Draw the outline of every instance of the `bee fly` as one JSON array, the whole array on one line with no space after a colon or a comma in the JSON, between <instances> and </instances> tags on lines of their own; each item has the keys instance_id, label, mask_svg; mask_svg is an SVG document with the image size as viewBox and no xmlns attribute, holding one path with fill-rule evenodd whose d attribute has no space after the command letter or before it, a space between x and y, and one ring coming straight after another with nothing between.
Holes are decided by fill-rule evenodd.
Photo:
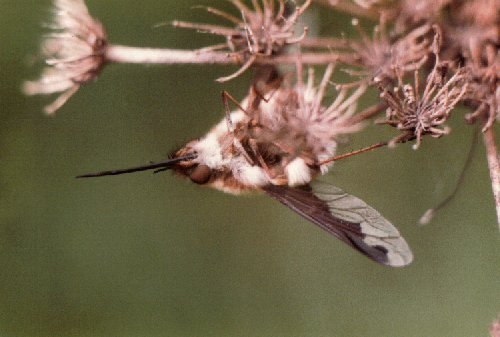
<instances>
[{"instance_id":1,"label":"bee fly","mask_svg":"<svg viewBox=\"0 0 500 337\"><path fill-rule=\"evenodd\" d=\"M338 136L355 131L360 125L349 125L349 119L355 111L354 103L365 89L361 87L349 96L342 90L332 104L326 107L322 105L323 96L334 66L328 66L320 86L314 87L312 73L304 86L299 68L297 84L287 85L274 73L264 81L255 81L246 99L240 104L224 91L223 98L226 109L226 117L216 125L203 137L191 141L177 151L171 159L147 165L118 170L105 171L83 175L78 178L113 175L153 169L160 171L170 169L179 175L187 177L196 184L205 185L233 194L254 190L262 191L373 260L382 264L396 267L408 265L412 260L412 252L396 228L374 209L361 200L327 183L313 181L314 177L326 173L332 163L326 163L335 153ZM228 100L232 100L239 108L231 113L229 109ZM266 91L267 99L261 93Z\"/></svg>"}]
</instances>

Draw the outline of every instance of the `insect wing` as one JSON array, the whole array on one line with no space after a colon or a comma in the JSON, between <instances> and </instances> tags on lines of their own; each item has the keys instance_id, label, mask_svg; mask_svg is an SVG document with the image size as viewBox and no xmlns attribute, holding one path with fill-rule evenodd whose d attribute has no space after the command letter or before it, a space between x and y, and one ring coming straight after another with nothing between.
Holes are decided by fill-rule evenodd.
<instances>
[{"instance_id":1,"label":"insect wing","mask_svg":"<svg viewBox=\"0 0 500 337\"><path fill-rule=\"evenodd\" d=\"M372 259L382 264L397 267L404 266L410 263L413 258L412 253L408 245L396 228L377 211L360 199L351 195L332 185L322 182L314 182L309 185L298 187L279 186L271 185L264 187L263 190L272 197L304 217Z\"/></svg>"}]
</instances>

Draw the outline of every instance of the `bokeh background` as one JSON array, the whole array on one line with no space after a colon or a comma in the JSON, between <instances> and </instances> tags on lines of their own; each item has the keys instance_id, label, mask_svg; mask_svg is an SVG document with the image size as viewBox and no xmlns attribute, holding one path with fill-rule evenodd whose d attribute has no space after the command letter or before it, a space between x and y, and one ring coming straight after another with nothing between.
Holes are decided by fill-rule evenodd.
<instances>
[{"instance_id":1,"label":"bokeh background","mask_svg":"<svg viewBox=\"0 0 500 337\"><path fill-rule=\"evenodd\" d=\"M24 97L19 90L22 81L36 78L39 72L38 47L43 30L40 25L49 19L50 0L0 0L0 336L18 337L93 336L328 336L399 337L488 336L488 326L500 311L500 242L484 151L479 145L457 197L425 228L415 224L422 213L452 191L472 141L472 128L464 126L459 113L452 121L453 134L440 140L426 138L418 152L403 144L393 150L381 149L339 162L327 179L376 207L401 230L415 253L415 262L405 269L392 269L375 264L284 207L262 195L235 197L195 186L168 173L154 175L146 173L92 180L75 180L75 175L102 169L126 167L164 158L170 151L206 131L224 115L219 93L223 88L241 99L247 90L248 75L220 86L212 80L235 70L221 67L112 65L105 69L98 81L81 89L53 118L44 115L41 108L55 97ZM190 8L194 5L207 4L229 9L227 1L87 0L90 11L106 25L111 42L139 46L193 48L217 41L212 37L169 27L153 28L157 23L178 19L219 22L202 11ZM318 32L350 32L349 19L317 7L311 9L309 18ZM395 131L382 127L370 127L342 149L347 151L393 137Z\"/></svg>"}]
</instances>

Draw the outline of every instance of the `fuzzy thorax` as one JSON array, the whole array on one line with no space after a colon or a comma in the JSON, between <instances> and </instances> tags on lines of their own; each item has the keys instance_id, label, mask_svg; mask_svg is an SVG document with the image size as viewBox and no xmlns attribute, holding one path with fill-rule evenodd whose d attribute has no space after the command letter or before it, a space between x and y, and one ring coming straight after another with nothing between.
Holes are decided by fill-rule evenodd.
<instances>
[{"instance_id":1,"label":"fuzzy thorax","mask_svg":"<svg viewBox=\"0 0 500 337\"><path fill-rule=\"evenodd\" d=\"M359 125L350 125L346 123L356 107L352 101L365 90L358 90L349 97L344 91L330 106L323 106L322 99L326 88L325 79L319 88L315 88L310 80L305 88L299 84L292 87L281 87L264 98L252 89L241 105L241 109L231 112L217 124L203 137L191 142L178 152L176 156L191 152L196 153L197 157L183 169L181 173L190 176L195 168L202 165L209 170L209 178L205 181L208 185L226 192L237 193L247 190L258 189L269 184L278 185L299 186L308 184L316 175L327 173L328 165L318 165L321 161L334 155L336 148L338 135L352 132L358 129ZM329 68L325 77L327 79L333 69Z\"/></svg>"}]
</instances>

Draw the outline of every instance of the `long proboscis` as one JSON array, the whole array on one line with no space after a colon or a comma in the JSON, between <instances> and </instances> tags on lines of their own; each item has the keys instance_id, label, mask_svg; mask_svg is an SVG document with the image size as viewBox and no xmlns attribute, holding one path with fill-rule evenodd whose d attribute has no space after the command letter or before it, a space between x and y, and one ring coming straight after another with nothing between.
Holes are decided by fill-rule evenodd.
<instances>
[{"instance_id":1,"label":"long proboscis","mask_svg":"<svg viewBox=\"0 0 500 337\"><path fill-rule=\"evenodd\" d=\"M82 178L99 177L113 175L117 175L142 171L156 169L170 169L174 165L180 162L194 159L197 156L194 154L188 154L188 155L166 160L164 161L133 167L123 169L119 169L103 171L92 173L85 174L77 176L76 178Z\"/></svg>"}]
</instances>

